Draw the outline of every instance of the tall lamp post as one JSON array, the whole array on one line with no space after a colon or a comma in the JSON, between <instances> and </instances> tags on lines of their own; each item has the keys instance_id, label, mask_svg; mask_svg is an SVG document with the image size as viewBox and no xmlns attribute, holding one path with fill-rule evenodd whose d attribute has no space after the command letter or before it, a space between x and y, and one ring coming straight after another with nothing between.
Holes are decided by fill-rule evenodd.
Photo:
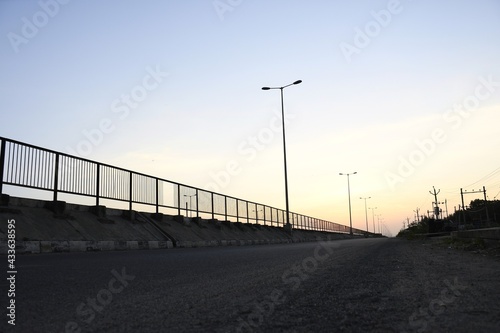
<instances>
[{"instance_id":1,"label":"tall lamp post","mask_svg":"<svg viewBox=\"0 0 500 333\"><path fill-rule=\"evenodd\" d=\"M288 189L287 170L286 148L285 131L285 126L284 105L283 92L284 88L302 83L302 80L298 80L290 84L280 87L262 87L262 90L267 90L280 89L281 93L282 118L283 138L284 165L285 188L286 211L286 221L287 225L292 231L292 225L290 224L289 211Z\"/></svg>"},{"instance_id":2,"label":"tall lamp post","mask_svg":"<svg viewBox=\"0 0 500 333\"><path fill-rule=\"evenodd\" d=\"M348 188L349 209L350 227L350 235L353 235L352 226L352 220L351 205L350 188L349 176L352 175L357 174L357 172L354 172L352 173L343 174L345 173L339 173L339 175L345 175L347 176Z\"/></svg>"},{"instance_id":3,"label":"tall lamp post","mask_svg":"<svg viewBox=\"0 0 500 333\"><path fill-rule=\"evenodd\" d=\"M367 233L369 232L368 229L368 225L367 208L367 199L371 199L371 197L364 197L366 198L360 197L360 199L364 199L365 203L365 211L366 227Z\"/></svg>"},{"instance_id":4,"label":"tall lamp post","mask_svg":"<svg viewBox=\"0 0 500 333\"><path fill-rule=\"evenodd\" d=\"M376 229L374 219L374 210L378 208L379 207L371 207L373 208L368 208L372 210L372 218L374 233L376 233Z\"/></svg>"}]
</instances>

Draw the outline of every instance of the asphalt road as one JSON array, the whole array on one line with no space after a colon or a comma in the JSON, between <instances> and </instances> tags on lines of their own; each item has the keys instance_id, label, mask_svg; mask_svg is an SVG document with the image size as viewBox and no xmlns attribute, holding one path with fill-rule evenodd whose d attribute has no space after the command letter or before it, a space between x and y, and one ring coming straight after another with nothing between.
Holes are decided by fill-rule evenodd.
<instances>
[{"instance_id":1,"label":"asphalt road","mask_svg":"<svg viewBox=\"0 0 500 333\"><path fill-rule=\"evenodd\" d=\"M3 313L0 329L4 332L500 332L500 261L494 258L395 239L359 239L321 243L118 252L27 255L17 257L15 326L9 325L6 308L9 285L4 278L0 283ZM7 256L1 258L7 267Z\"/></svg>"}]
</instances>

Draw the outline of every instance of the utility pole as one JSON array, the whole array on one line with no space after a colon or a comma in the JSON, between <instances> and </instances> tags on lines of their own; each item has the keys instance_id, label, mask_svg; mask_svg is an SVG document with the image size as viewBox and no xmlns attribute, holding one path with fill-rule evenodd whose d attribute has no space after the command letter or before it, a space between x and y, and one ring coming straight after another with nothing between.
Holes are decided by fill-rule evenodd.
<instances>
[{"instance_id":1,"label":"utility pole","mask_svg":"<svg viewBox=\"0 0 500 333\"><path fill-rule=\"evenodd\" d=\"M446 217L448 220L449 215L448 212L447 199L445 199L445 203L446 213Z\"/></svg>"},{"instance_id":2,"label":"utility pole","mask_svg":"<svg viewBox=\"0 0 500 333\"><path fill-rule=\"evenodd\" d=\"M487 198L485 186L483 186L483 188L484 189L475 191L474 189L471 191L466 191L468 190L463 191L462 187L460 190L461 194L462 208L464 211L465 214L465 209L463 196L464 194L483 193L484 195L484 201L486 212L486 218L488 222L489 220L489 216L487 204Z\"/></svg>"},{"instance_id":3,"label":"utility pole","mask_svg":"<svg viewBox=\"0 0 500 333\"><path fill-rule=\"evenodd\" d=\"M416 222L418 223L420 220L419 212L419 208L417 206L416 210L413 211L416 213Z\"/></svg>"},{"instance_id":4,"label":"utility pole","mask_svg":"<svg viewBox=\"0 0 500 333\"><path fill-rule=\"evenodd\" d=\"M434 214L436 219L439 219L439 208L438 204L439 204L437 197L437 194L441 193L439 189L436 193L436 190L434 186L433 187L433 192L429 191L429 192L432 196L433 194L435 199L434 204Z\"/></svg>"}]
</instances>

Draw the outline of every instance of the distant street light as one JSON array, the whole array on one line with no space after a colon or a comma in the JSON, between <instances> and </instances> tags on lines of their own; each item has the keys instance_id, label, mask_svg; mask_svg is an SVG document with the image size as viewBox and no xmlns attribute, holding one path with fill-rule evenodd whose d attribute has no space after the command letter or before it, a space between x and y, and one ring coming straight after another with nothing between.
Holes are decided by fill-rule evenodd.
<instances>
[{"instance_id":1,"label":"distant street light","mask_svg":"<svg viewBox=\"0 0 500 333\"><path fill-rule=\"evenodd\" d=\"M366 227L367 233L369 232L368 229L368 225L367 210L367 199L371 199L371 197L364 197L366 198L360 197L360 199L364 199L365 203L365 213L366 223Z\"/></svg>"},{"instance_id":2,"label":"distant street light","mask_svg":"<svg viewBox=\"0 0 500 333\"><path fill-rule=\"evenodd\" d=\"M374 210L378 208L379 207L371 207L373 208L368 208L372 210L372 217L373 227L374 233L376 233L376 229L374 219Z\"/></svg>"},{"instance_id":3,"label":"distant street light","mask_svg":"<svg viewBox=\"0 0 500 333\"><path fill-rule=\"evenodd\" d=\"M189 210L191 211L191 198L197 195L198 194L194 194L192 195L184 195L184 197L189 197ZM188 215L188 203L186 200L186 215ZM189 217L191 216L191 212L189 213Z\"/></svg>"},{"instance_id":4,"label":"distant street light","mask_svg":"<svg viewBox=\"0 0 500 333\"><path fill-rule=\"evenodd\" d=\"M286 211L286 219L287 227L290 227L291 231L293 226L290 224L289 213L288 187L287 172L286 146L285 133L285 125L284 106L283 93L283 89L292 85L296 85L302 83L301 79L290 84L280 87L262 87L262 90L280 89L281 93L282 118L283 138L284 163L285 188Z\"/></svg>"},{"instance_id":5,"label":"distant street light","mask_svg":"<svg viewBox=\"0 0 500 333\"><path fill-rule=\"evenodd\" d=\"M357 174L357 172L352 172L354 173L346 173L348 174L339 173L339 175L345 175L347 176L348 188L349 209L350 225L350 235L353 235L352 226L352 220L351 205L350 188L349 176L352 175Z\"/></svg>"}]
</instances>

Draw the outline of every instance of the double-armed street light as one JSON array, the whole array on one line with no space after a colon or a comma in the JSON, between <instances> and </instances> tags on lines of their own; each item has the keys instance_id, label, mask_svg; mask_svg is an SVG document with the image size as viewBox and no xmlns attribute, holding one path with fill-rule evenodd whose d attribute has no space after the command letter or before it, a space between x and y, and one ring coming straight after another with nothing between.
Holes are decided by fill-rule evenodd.
<instances>
[{"instance_id":1,"label":"double-armed street light","mask_svg":"<svg viewBox=\"0 0 500 333\"><path fill-rule=\"evenodd\" d=\"M364 199L365 203L365 211L366 227L367 233L369 232L368 229L368 225L367 208L367 199L371 199L371 197L360 197L360 199Z\"/></svg>"},{"instance_id":2,"label":"double-armed street light","mask_svg":"<svg viewBox=\"0 0 500 333\"><path fill-rule=\"evenodd\" d=\"M372 217L373 227L374 233L376 233L376 229L374 219L375 213L374 215L374 210L378 208L379 207L370 207L372 208L368 208L372 210Z\"/></svg>"},{"instance_id":3,"label":"double-armed street light","mask_svg":"<svg viewBox=\"0 0 500 333\"><path fill-rule=\"evenodd\" d=\"M339 173L340 176L345 175L347 176L348 188L349 209L350 227L350 235L353 235L352 226L352 220L351 205L350 188L349 176L352 175L357 174L357 172L354 172L352 173L343 174L345 173Z\"/></svg>"},{"instance_id":4,"label":"double-armed street light","mask_svg":"<svg viewBox=\"0 0 500 333\"><path fill-rule=\"evenodd\" d=\"M286 211L286 225L291 231L292 225L290 225L289 210L288 190L287 169L286 149L285 130L285 124L284 107L283 92L284 88L302 83L302 80L298 80L290 84L280 87L262 87L262 90L267 90L280 89L281 93L282 120L283 136L283 142L284 162L284 166L285 188Z\"/></svg>"}]
</instances>

